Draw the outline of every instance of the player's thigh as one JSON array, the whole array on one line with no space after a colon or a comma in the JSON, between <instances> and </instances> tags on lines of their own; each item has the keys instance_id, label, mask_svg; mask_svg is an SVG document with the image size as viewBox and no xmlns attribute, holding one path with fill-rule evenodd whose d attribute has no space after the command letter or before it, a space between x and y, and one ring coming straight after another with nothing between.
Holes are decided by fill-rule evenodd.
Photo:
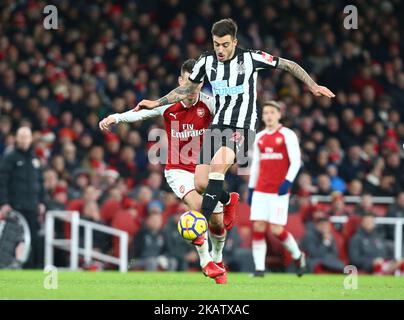
<instances>
[{"instance_id":1,"label":"player's thigh","mask_svg":"<svg viewBox=\"0 0 404 320\"><path fill-rule=\"evenodd\" d=\"M194 210L200 212L201 210L202 200L202 196L195 190L193 190L189 192L183 197L183 201L188 205L191 210Z\"/></svg>"},{"instance_id":2,"label":"player's thigh","mask_svg":"<svg viewBox=\"0 0 404 320\"><path fill-rule=\"evenodd\" d=\"M194 178L194 174L190 172L184 170L176 169L171 169L169 170L165 170L165 177L167 182L171 188L178 198L182 199L189 193L195 190Z\"/></svg>"},{"instance_id":3,"label":"player's thigh","mask_svg":"<svg viewBox=\"0 0 404 320\"><path fill-rule=\"evenodd\" d=\"M200 164L196 166L195 171L195 186L196 190L200 193L203 193L207 186L209 178L208 176L209 174L209 165L207 164Z\"/></svg>"},{"instance_id":4,"label":"player's thigh","mask_svg":"<svg viewBox=\"0 0 404 320\"><path fill-rule=\"evenodd\" d=\"M257 221L262 221L269 222L270 212L270 202L271 198L270 194L256 191L253 193L250 212L250 220L254 222Z\"/></svg>"},{"instance_id":5,"label":"player's thigh","mask_svg":"<svg viewBox=\"0 0 404 320\"><path fill-rule=\"evenodd\" d=\"M210 172L214 172L225 173L231 165L235 163L236 151L235 142L231 141L235 129L228 126L218 125L212 125L209 129L205 131L200 155L200 164L209 164L210 168Z\"/></svg>"},{"instance_id":6,"label":"player's thigh","mask_svg":"<svg viewBox=\"0 0 404 320\"><path fill-rule=\"evenodd\" d=\"M253 231L255 232L264 233L266 230L268 222L266 221L257 220L252 222Z\"/></svg>"},{"instance_id":7,"label":"player's thigh","mask_svg":"<svg viewBox=\"0 0 404 320\"><path fill-rule=\"evenodd\" d=\"M281 234L283 231L285 226L283 225L278 224L274 223L271 223L270 226L271 233L277 236Z\"/></svg>"},{"instance_id":8,"label":"player's thigh","mask_svg":"<svg viewBox=\"0 0 404 320\"><path fill-rule=\"evenodd\" d=\"M234 164L236 154L235 153L231 148L225 146L221 146L216 152L210 163L210 172L215 172L226 173L229 168Z\"/></svg>"}]
</instances>

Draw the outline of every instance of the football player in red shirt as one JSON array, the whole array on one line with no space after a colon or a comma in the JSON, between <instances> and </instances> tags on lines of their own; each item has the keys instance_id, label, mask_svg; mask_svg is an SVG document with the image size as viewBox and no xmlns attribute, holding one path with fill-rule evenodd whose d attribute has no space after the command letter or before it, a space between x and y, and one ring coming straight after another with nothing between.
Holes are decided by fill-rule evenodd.
<instances>
[{"instance_id":1,"label":"football player in red shirt","mask_svg":"<svg viewBox=\"0 0 404 320\"><path fill-rule=\"evenodd\" d=\"M191 210L201 211L202 197L195 189L195 170L198 160L204 132L209 126L215 112L215 102L213 97L200 92L203 83L202 82L186 100L163 106L150 110L145 109L136 112L132 110L122 113L113 114L100 121L99 126L102 131L109 131L111 125L123 122L136 122L159 116L163 116L168 142L168 156L165 171L166 180L175 194L187 204ZM223 230L223 205L219 202L214 211L216 213L211 216L209 223L213 259L209 252L209 247L207 237L198 238L199 243L194 243L198 252L202 269L205 275L215 279L216 283L223 284L227 282L227 278L222 259L222 252L224 244L224 240L222 236L218 238L212 232L212 225ZM182 64L181 75L178 79L180 86L186 83L196 61L192 58Z\"/></svg>"},{"instance_id":2,"label":"football player in red shirt","mask_svg":"<svg viewBox=\"0 0 404 320\"><path fill-rule=\"evenodd\" d=\"M272 232L283 244L291 254L297 265L297 275L302 276L305 266L305 255L300 250L293 236L285 227L287 220L290 188L299 171L301 164L301 155L297 136L291 129L284 127L280 124L281 112L279 104L274 101L264 102L262 109L262 118L266 128L257 134L254 145L249 185L250 190L249 199L251 206L251 214L250 218L253 223L253 241L252 245L255 268L254 276L263 276L265 271L265 261L267 250L265 236L267 224L269 224Z\"/></svg>"}]
</instances>

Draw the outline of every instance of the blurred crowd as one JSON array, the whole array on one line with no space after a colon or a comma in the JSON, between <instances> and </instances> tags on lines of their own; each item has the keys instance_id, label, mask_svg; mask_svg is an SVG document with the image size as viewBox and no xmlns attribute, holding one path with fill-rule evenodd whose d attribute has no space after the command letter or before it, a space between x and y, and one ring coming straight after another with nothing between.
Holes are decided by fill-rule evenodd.
<instances>
[{"instance_id":1,"label":"blurred crowd","mask_svg":"<svg viewBox=\"0 0 404 320\"><path fill-rule=\"evenodd\" d=\"M293 192L298 198L295 211L306 212L305 202L310 195L330 195L337 191L340 195L364 196L354 213L366 215L373 196L396 197L404 188L403 148L404 138L404 45L402 41L403 20L399 16L404 10L403 3L398 0L380 1L351 1L359 9L358 29L344 29L343 1L321 2L282 0L276 2L239 0L229 1L181 1L177 0L121 1L104 0L86 1L66 1L5 0L0 5L0 153L3 157L14 149L16 128L27 125L33 132L33 150L43 166L44 203L47 209L78 209L86 219L130 230L135 242L133 256L146 258L145 252L169 251L170 241L162 241L162 247L141 251L146 245L144 230L160 230L169 228L168 221L183 209L165 182L162 164L150 162L147 155L154 142L150 142L149 133L154 128L162 128L163 123L159 118L135 124L121 124L105 135L98 128L98 122L107 115L128 110L143 98L153 99L163 95L175 87L180 66L185 59L198 57L202 52L212 48L210 30L213 21L231 16L239 25L238 39L241 46L265 51L298 62L316 80L336 93L336 99L315 98L300 81L289 74L277 70L260 74L258 100L277 99L284 107L283 124L295 130L300 139L304 165L295 183ZM45 30L43 24L43 6L54 3L58 10L58 30ZM248 176L238 176L234 167L226 178L228 190L239 191L244 199ZM100 250L109 251L115 244L100 237ZM188 261L195 264L196 257L189 248L183 249ZM314 210L310 209L303 217L312 220ZM337 200L333 213L342 212ZM177 265L181 262L164 261L164 265ZM402 201L392 206L404 207ZM207 83L203 90L210 92Z\"/></svg>"}]
</instances>

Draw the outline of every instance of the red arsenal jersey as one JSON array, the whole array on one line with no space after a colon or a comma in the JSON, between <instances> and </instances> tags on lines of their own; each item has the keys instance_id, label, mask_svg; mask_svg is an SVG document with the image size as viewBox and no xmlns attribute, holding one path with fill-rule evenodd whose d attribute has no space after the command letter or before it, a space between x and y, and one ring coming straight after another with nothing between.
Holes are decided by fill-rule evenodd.
<instances>
[{"instance_id":1,"label":"red arsenal jersey","mask_svg":"<svg viewBox=\"0 0 404 320\"><path fill-rule=\"evenodd\" d=\"M151 110L142 110L135 112L132 110L122 113L113 114L117 123L122 122L135 122L158 116L163 116L168 140L168 157L166 165L166 169L182 169L190 172L194 172L198 159L202 142L203 134L210 124L212 120L212 116L215 112L215 103L214 98L201 92L196 102L191 106L187 108L185 104L181 101L171 105L162 106Z\"/></svg>"},{"instance_id":2,"label":"red arsenal jersey","mask_svg":"<svg viewBox=\"0 0 404 320\"><path fill-rule=\"evenodd\" d=\"M281 126L276 130L272 132L266 129L258 133L255 139L249 186L251 188L255 188L255 191L270 193L278 193L279 187L285 179L293 182L300 168L301 163L300 156L301 158L297 135L290 129Z\"/></svg>"}]
</instances>

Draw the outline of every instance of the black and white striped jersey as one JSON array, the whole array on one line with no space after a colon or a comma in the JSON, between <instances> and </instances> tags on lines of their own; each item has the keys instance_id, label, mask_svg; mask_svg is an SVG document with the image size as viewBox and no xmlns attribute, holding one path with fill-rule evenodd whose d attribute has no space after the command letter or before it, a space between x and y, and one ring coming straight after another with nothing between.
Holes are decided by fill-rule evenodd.
<instances>
[{"instance_id":1,"label":"black and white striped jersey","mask_svg":"<svg viewBox=\"0 0 404 320\"><path fill-rule=\"evenodd\" d=\"M247 128L255 131L257 122L257 71L267 69L276 68L278 63L278 58L262 51L256 50L246 50L237 47L233 58L224 62L218 61L215 52L205 52L197 61L189 78L193 82L200 83L206 75L212 87L213 96L215 97L215 106L216 112L212 124L227 125L239 128Z\"/></svg>"}]
</instances>

